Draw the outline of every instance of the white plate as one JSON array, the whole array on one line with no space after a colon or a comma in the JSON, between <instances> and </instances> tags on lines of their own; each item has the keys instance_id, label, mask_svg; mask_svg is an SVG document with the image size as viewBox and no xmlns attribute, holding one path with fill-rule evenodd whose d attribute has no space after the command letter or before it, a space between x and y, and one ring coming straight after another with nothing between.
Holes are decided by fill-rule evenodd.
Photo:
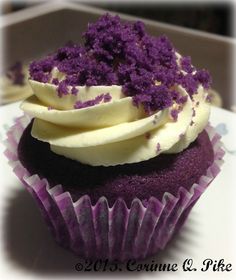
<instances>
[{"instance_id":1,"label":"white plate","mask_svg":"<svg viewBox=\"0 0 236 280\"><path fill-rule=\"evenodd\" d=\"M1 172L0 183L0 247L0 279L55 279L120 278L137 277L144 279L236 279L235 269L236 261L235 251L236 221L234 217L236 191L232 168L236 166L236 115L225 110L213 108L210 120L212 125L223 135L223 143L227 150L221 172L207 190L193 209L187 221L181 231L172 241L163 252L155 257L143 262L151 264L152 262L165 264L172 263L177 263L179 268L178 272L117 272L113 273L83 272L76 272L74 266L80 260L71 253L58 246L54 241L47 229L32 198L24 189L8 165L6 159L2 154L4 148L2 143L6 128L12 124L14 118L22 114L19 109L19 102L0 107L0 168ZM226 263L231 263L233 270L229 272L213 272L211 268L206 272L201 272L202 261L207 258L218 261L223 258ZM193 259L197 272L182 272L182 262L188 258Z\"/></svg>"}]
</instances>

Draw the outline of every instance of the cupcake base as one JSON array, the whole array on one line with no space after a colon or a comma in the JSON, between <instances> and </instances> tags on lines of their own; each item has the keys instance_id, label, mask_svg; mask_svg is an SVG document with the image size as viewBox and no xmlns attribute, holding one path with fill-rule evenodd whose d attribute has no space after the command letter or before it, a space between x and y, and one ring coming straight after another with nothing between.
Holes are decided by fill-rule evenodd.
<instances>
[{"instance_id":1,"label":"cupcake base","mask_svg":"<svg viewBox=\"0 0 236 280\"><path fill-rule=\"evenodd\" d=\"M176 196L180 187L190 190L191 186L204 174L209 166L213 163L214 157L213 148L205 129L190 146L182 152L175 154L162 154L149 160L136 163L105 167L103 166L91 166L83 164L52 152L48 143L39 141L31 136L32 121L24 131L20 140L18 147L18 156L20 161L30 174L37 174L41 178L46 178L50 186L61 184L64 192L68 191L74 202L84 195L89 195L92 205L96 204L100 197L106 196L110 208L120 196L126 203L129 209L134 198L138 197L145 207L151 195L161 201L164 193L168 192Z\"/></svg>"},{"instance_id":2,"label":"cupcake base","mask_svg":"<svg viewBox=\"0 0 236 280\"><path fill-rule=\"evenodd\" d=\"M197 184L193 184L189 190L180 187L175 195L165 192L161 200L151 196L144 206L140 199L135 198L129 206L122 198L118 198L112 206L109 206L107 198L101 196L96 203L92 205L90 196L84 195L74 202L72 199L70 192L64 190L62 185L50 186L47 180L29 172L22 164L19 160L17 149L20 139L24 130L30 121L28 117L24 116L16 120L15 124L8 133L8 137L6 142L7 148L5 152L14 171L26 188L34 197L50 230L59 244L70 249L78 255L86 258L115 260L124 261L128 259L143 259L156 253L161 249L164 249L166 245L172 237L180 228L186 219L193 206L209 184L219 172L224 152L221 148L220 136L209 126L206 129L213 147L214 155L214 161L207 170L206 175L202 176Z\"/></svg>"}]
</instances>

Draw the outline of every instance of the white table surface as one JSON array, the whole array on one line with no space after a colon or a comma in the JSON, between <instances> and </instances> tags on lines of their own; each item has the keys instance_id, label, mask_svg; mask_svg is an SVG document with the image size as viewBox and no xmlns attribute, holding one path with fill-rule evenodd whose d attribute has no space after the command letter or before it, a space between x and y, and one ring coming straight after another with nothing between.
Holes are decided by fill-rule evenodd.
<instances>
[{"instance_id":1,"label":"white table surface","mask_svg":"<svg viewBox=\"0 0 236 280\"><path fill-rule=\"evenodd\" d=\"M13 118L21 115L18 101L17 103L0 107L0 226L0 279L90 279L109 278L120 279L124 278L155 279L236 279L236 221L235 217L236 209L236 187L233 169L236 165L236 114L217 108L212 108L210 122L222 135L222 140L226 149L225 162L220 173L195 206L181 231L172 241L165 250L155 257L145 261L142 263L151 263L152 259L156 263L177 263L179 268L178 272L129 272L125 271L113 273L103 272L76 272L74 266L79 260L76 256L60 247L56 244L48 231L32 198L24 189L8 165L7 160L3 154L4 148L2 141L5 137L5 130L13 123ZM232 263L232 272L214 272L210 270L204 273L200 270L202 262L207 258L217 260L224 259L226 263ZM194 272L182 272L181 265L186 258L192 258L195 266L198 270Z\"/></svg>"}]
</instances>

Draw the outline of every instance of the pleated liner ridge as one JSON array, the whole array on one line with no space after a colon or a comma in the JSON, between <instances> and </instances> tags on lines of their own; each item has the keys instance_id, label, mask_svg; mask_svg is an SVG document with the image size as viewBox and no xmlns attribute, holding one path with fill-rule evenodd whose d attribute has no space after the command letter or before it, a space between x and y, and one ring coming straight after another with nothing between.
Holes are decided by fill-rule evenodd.
<instances>
[{"instance_id":1,"label":"pleated liner ridge","mask_svg":"<svg viewBox=\"0 0 236 280\"><path fill-rule=\"evenodd\" d=\"M15 120L15 123L8 132L5 144L7 148L5 153L13 170L26 188L32 195L36 201L49 228L58 243L64 247L70 249L76 254L85 258L96 259L96 258L123 261L130 259L143 259L154 254L163 249L172 237L180 228L186 219L190 211L207 187L220 171L220 167L223 162L222 158L224 154L220 137L209 124L206 128L214 149L214 162L208 169L205 176L201 177L198 183L193 185L189 191L180 187L176 197L166 191L161 201L153 197L150 198L145 208L139 199L134 199L129 209L124 200L120 198L116 200L113 206L109 207L107 199L103 196L92 206L89 195L84 195L74 203L69 192L64 192L62 185L50 186L46 178L40 179L37 174L30 174L23 166L19 160L17 152L17 147L22 134L24 130L30 121L29 117L25 115Z\"/></svg>"}]
</instances>

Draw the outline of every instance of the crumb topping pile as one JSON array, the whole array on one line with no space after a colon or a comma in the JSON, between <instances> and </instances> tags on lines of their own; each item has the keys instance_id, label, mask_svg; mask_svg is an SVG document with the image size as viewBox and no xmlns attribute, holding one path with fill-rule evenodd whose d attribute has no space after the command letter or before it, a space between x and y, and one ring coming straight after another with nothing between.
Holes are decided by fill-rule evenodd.
<instances>
[{"instance_id":1,"label":"crumb topping pile","mask_svg":"<svg viewBox=\"0 0 236 280\"><path fill-rule=\"evenodd\" d=\"M51 83L57 86L58 96L61 97L68 94L79 94L78 90L76 86L120 85L125 96L131 96L135 106L142 105L147 114L170 107L173 103L182 104L186 103L186 97L182 97L174 88L177 84L183 86L189 95L191 96L197 92L197 87L201 84L205 89L209 88L211 81L208 71L203 69L198 70L192 66L190 57L181 57L179 63L177 63L176 51L172 44L166 36L155 37L146 33L144 24L140 21L133 23L122 22L119 16L113 16L106 14L95 23L89 24L87 30L83 35L84 43L82 44L69 43L44 59L32 62L30 66L30 78L36 81L46 83ZM105 93L96 99L88 101L85 103L78 102L74 105L74 109L78 109L97 104L102 100L106 103L110 101L109 93ZM62 79L53 77L52 72L56 67L63 75ZM173 111L173 117L176 118L175 114Z\"/></svg>"}]
</instances>

